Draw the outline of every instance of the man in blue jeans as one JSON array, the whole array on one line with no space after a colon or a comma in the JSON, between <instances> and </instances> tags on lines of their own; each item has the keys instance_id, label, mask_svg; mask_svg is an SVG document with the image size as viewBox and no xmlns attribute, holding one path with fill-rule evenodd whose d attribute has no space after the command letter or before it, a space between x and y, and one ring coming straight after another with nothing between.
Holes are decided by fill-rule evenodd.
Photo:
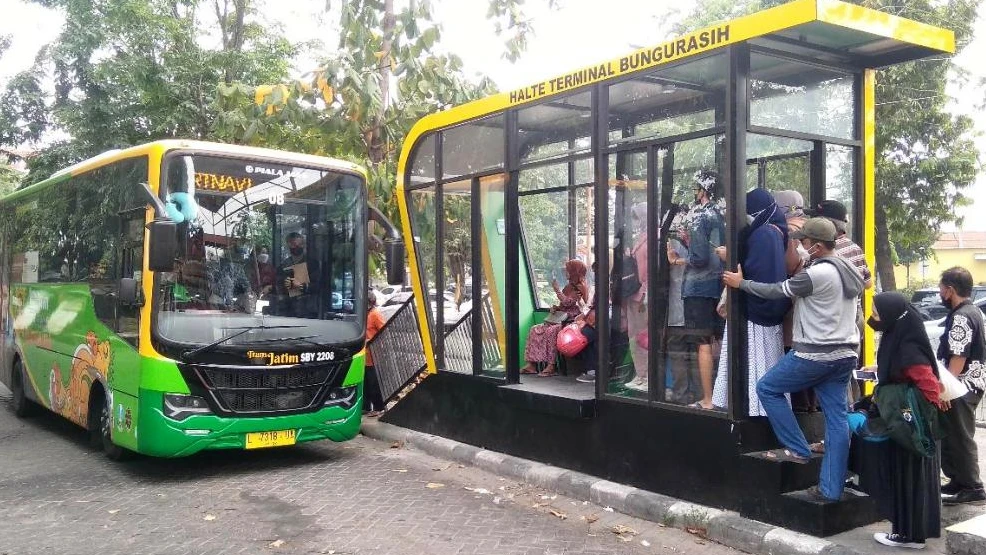
<instances>
[{"instance_id":1,"label":"man in blue jeans","mask_svg":"<svg viewBox=\"0 0 986 555\"><path fill-rule=\"evenodd\" d=\"M825 419L825 451L818 488L813 488L812 493L832 502L841 498L847 468L850 434L847 419L847 386L852 370L856 368L860 337L856 323L857 300L864 288L863 278L854 265L834 254L837 232L833 223L826 218L812 218L799 230L789 235L799 241L811 256L812 264L784 282L772 284L758 283L743 279L741 267L737 272L724 272L724 282L731 287L766 299L792 298L794 302L793 348L757 383L757 392L774 432L786 449L766 453L766 457L804 463L810 459L811 450L784 394L812 388L816 391Z\"/></svg>"}]
</instances>

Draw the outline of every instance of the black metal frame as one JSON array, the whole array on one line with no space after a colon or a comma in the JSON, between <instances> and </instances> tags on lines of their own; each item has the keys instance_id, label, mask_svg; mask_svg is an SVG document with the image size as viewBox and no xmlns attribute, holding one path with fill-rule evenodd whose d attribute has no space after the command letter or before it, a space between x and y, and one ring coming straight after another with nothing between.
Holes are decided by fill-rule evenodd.
<instances>
[{"instance_id":1,"label":"black metal frame","mask_svg":"<svg viewBox=\"0 0 986 555\"><path fill-rule=\"evenodd\" d=\"M610 259L601 249L609 249L609 208L608 156L643 151L647 156L648 250L649 295L661 296L660 277L670 269L666 261L666 247L657 236L662 217L672 200L670 187L658 187L658 182L674 182L673 149L667 146L702 137L726 136L724 141L716 146L728 205L727 234L728 267L737 267L738 232L745 224L746 141L748 133L811 141L809 202L817 202L825 197L825 144L852 147L856 154L853 179L854 195L855 236L862 236L863 185L863 83L861 70L837 64L824 63L749 43L739 43L659 67L659 71L718 55L727 56L729 77L726 86L723 123L710 128L666 137L646 137L610 145L609 138L609 87L657 70L652 68L575 89L564 96L591 92L591 131L589 152L567 153L521 163L518 137L518 110L552 102L555 98L503 111L505 150L504 216L506 225L505 260L506 267L504 325L506 336L505 366L507 384L519 384L519 332L520 256L527 256L526 238L520 221L519 196L556 192L568 192L569 252L575 252L572 224L575 220L577 187L574 164L590 156L594 161L594 203L596 210L594 234L597 275L595 302L599 377L596 382L596 398L657 406L670 410L745 421L748 413L747 329L744 304L736 294L728 294L728 325L729 410L724 414L675 405L663 399L666 370L661 348L648 352L651 387L645 400L606 393L610 366L611 318L619 318L619 305L614 305L610 315ZM850 139L751 125L749 109L750 57L754 52L844 74L854 77L854 139ZM568 164L567 185L522 192L518 190L519 171L557 164ZM444 239L442 183L470 179L473 199L480 198L479 176L501 172L494 168L481 172L414 186L407 183L407 192L434 185L436 198L436 257L440 254ZM472 251L474 303L481 298L482 270L479 248ZM650 302L648 322L666 321L666 303ZM471 207L473 236L481 234L482 204L474 201ZM442 176L442 133L434 132L436 176ZM656 345L665 340L663 327L650 325L649 340ZM474 375L481 373L481 343L473 341ZM443 298L436 299L436 330L443 330ZM474 317L472 324L473 338L482 337L482 320ZM436 337L436 357L441 368L444 355L440 337ZM443 284L444 268L436 258L436 277ZM456 127L490 116L486 115L458 123ZM661 175L656 175L660 157L664 157ZM532 287L535 281L533 274L529 276Z\"/></svg>"}]
</instances>

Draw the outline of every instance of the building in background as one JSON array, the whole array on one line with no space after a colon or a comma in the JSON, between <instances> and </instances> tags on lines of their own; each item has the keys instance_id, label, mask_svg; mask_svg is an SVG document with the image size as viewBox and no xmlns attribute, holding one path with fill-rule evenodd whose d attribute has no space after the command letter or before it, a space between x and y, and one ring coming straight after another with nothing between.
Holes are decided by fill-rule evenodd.
<instances>
[{"instance_id":1,"label":"building in background","mask_svg":"<svg viewBox=\"0 0 986 555\"><path fill-rule=\"evenodd\" d=\"M927 259L906 265L895 266L895 275L898 288L914 289L936 285L939 277L943 271L954 266L966 267L972 274L974 283L978 285L986 284L986 232L980 231L958 231L942 233L932 248L934 254Z\"/></svg>"}]
</instances>

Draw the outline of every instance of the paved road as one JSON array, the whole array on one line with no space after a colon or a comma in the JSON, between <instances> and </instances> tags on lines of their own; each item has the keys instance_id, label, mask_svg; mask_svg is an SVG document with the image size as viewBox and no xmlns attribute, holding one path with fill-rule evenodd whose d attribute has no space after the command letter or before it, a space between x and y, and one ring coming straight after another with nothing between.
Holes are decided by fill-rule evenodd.
<instances>
[{"instance_id":1,"label":"paved road","mask_svg":"<svg viewBox=\"0 0 986 555\"><path fill-rule=\"evenodd\" d=\"M45 554L186 554L257 553L328 554L578 554L638 553L734 555L738 552L682 532L610 512L604 508L557 496L483 472L361 437L346 444L321 443L259 452L216 452L178 460L139 459L115 464L87 446L81 430L50 414L19 421L9 409L10 394L0 385L0 555Z\"/></svg>"}]
</instances>

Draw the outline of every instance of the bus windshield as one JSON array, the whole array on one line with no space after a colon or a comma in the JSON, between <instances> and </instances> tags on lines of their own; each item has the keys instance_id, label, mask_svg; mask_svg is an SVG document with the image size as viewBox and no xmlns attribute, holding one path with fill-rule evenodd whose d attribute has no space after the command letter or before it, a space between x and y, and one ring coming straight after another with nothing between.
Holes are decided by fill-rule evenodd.
<instances>
[{"instance_id":1,"label":"bus windshield","mask_svg":"<svg viewBox=\"0 0 986 555\"><path fill-rule=\"evenodd\" d=\"M206 155L173 155L165 160L163 196L175 208L171 218L178 222L179 247L174 271L160 274L157 286L155 332L165 345L172 344L184 352L219 341L217 349L289 348L294 340L299 346L326 345L357 341L362 337L366 316L365 295L358 294L364 277L366 221L363 179L359 175L311 167L302 167L269 161Z\"/></svg>"}]
</instances>

